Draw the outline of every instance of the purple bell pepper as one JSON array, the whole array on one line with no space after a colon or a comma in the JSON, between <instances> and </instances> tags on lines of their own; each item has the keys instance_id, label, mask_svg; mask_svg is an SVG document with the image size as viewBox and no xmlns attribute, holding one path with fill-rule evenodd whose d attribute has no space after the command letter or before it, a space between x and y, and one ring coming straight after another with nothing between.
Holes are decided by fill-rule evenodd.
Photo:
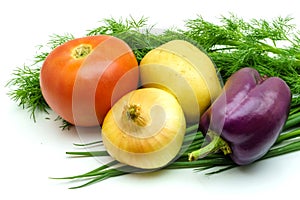
<instances>
[{"instance_id":1,"label":"purple bell pepper","mask_svg":"<svg viewBox=\"0 0 300 200\"><path fill-rule=\"evenodd\" d=\"M202 148L189 154L190 161L203 157L208 154L221 150L224 154L228 154L235 163L239 165L247 165L257 160L266 154L275 142L279 135L287 119L289 112L291 100L291 91L287 84L281 79L277 77L261 77L259 73L253 68L242 68L231 76L225 83L222 93L202 116L200 120L199 130L208 137L210 143Z\"/></svg>"}]
</instances>

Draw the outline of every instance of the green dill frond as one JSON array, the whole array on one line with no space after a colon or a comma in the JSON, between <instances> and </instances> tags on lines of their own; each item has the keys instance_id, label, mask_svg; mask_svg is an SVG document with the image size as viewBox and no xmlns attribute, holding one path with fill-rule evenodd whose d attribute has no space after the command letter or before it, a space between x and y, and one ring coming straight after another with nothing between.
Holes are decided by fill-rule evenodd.
<instances>
[{"instance_id":1,"label":"green dill frond","mask_svg":"<svg viewBox=\"0 0 300 200\"><path fill-rule=\"evenodd\" d=\"M97 35L103 35L101 34L108 35L117 35L125 32L134 30L137 31L142 28L145 28L147 25L147 21L148 19L144 17L139 18L141 19L135 20L131 15L130 18L127 18L124 20L121 18L117 20L113 18L108 18L104 19L101 21L102 25L96 28L89 30L88 31L86 35L88 36Z\"/></svg>"},{"instance_id":2,"label":"green dill frond","mask_svg":"<svg viewBox=\"0 0 300 200\"><path fill-rule=\"evenodd\" d=\"M60 130L70 130L71 127L73 127L73 124L70 123L62 118L63 117L57 116L57 118L53 121L61 121L61 125L58 127L62 129Z\"/></svg>"},{"instance_id":3,"label":"green dill frond","mask_svg":"<svg viewBox=\"0 0 300 200\"><path fill-rule=\"evenodd\" d=\"M44 62L49 53L57 47L61 45L70 40L75 39L75 38L72 34L68 33L66 33L62 35L54 34L49 36L49 41L45 44L36 46L38 50L33 60L33 65L37 65L40 63Z\"/></svg>"},{"instance_id":4,"label":"green dill frond","mask_svg":"<svg viewBox=\"0 0 300 200\"><path fill-rule=\"evenodd\" d=\"M49 46L51 50L52 50L57 47L71 40L75 39L75 38L72 34L68 33L66 33L62 35L55 34L51 35L49 41L47 42L47 46Z\"/></svg>"},{"instance_id":5,"label":"green dill frond","mask_svg":"<svg viewBox=\"0 0 300 200\"><path fill-rule=\"evenodd\" d=\"M30 114L34 121L36 121L35 113L38 111L42 111L43 112L48 113L49 106L44 99L41 92L39 78L40 72L40 68L34 68L27 66L23 66L23 68L16 68L12 74L12 79L6 84L12 89L8 92L8 96L14 101L17 102L19 106L23 108L28 110Z\"/></svg>"},{"instance_id":6,"label":"green dill frond","mask_svg":"<svg viewBox=\"0 0 300 200\"><path fill-rule=\"evenodd\" d=\"M29 111L31 119L32 117L35 122L36 120L36 113L41 112L48 113L49 107L44 98L43 97L40 86L40 69L43 62L51 51L58 46L74 38L73 34L69 34L59 35L55 34L50 37L48 42L44 45L37 46L37 54L33 58L33 63L30 65L24 65L23 67L19 67L14 70L12 74L12 77L6 85L10 89L8 95L12 100L17 102L20 107Z\"/></svg>"},{"instance_id":7,"label":"green dill frond","mask_svg":"<svg viewBox=\"0 0 300 200\"><path fill-rule=\"evenodd\" d=\"M284 18L279 17L271 21L260 19L254 19L246 21L231 14L229 17L222 16L219 23L212 23L205 20L200 16L195 19L186 21L186 30L183 34L190 37L203 47L215 63L219 70L224 81L240 68L247 67L252 67L258 70L261 74L269 76L277 76L285 80L290 87L293 94L300 94L300 38L300 33L295 31L296 27L292 22L293 18L289 17ZM292 105L299 105L300 98L293 98Z\"/></svg>"}]
</instances>

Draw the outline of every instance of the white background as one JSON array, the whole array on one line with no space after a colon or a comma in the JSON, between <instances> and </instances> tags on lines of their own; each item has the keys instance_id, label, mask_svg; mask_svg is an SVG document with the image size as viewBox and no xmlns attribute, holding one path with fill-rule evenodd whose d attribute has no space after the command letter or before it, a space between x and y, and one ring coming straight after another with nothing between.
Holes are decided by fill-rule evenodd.
<instances>
[{"instance_id":1,"label":"white background","mask_svg":"<svg viewBox=\"0 0 300 200\"><path fill-rule=\"evenodd\" d=\"M92 158L84 159L70 159L65 155L65 151L75 150L71 143L80 141L75 131L61 131L58 123L53 121L56 115L51 115L51 120L46 120L44 115L38 115L37 124L30 119L28 113L20 108L6 96L7 90L4 86L11 76L12 71L17 67L30 62L37 49L37 45L45 43L51 34L73 33L76 37L83 36L86 30L96 27L103 18L125 18L131 15L136 18L149 17L149 24L156 24L156 28L182 27L186 19L192 19L201 14L206 20L217 21L221 15L227 15L231 12L245 19L254 18L260 18L271 19L275 17L291 15L300 30L300 14L297 1L288 0L282 1L270 1L254 0L250 1L232 0L210 0L206 1L198 0L171 1L153 0L149 1L133 0L120 1L114 0L105 1L95 0L73 1L54 0L50 1L32 0L10 0L0 2L0 53L1 57L0 70L1 127L0 158L0 199L15 199L20 198L27 199L102 199L106 198L115 199L153 199L157 198L180 199L204 199L208 198L213 199L244 199L282 197L295 197L298 193L300 175L299 171L300 163L300 152L295 153L257 163L247 167L231 170L217 175L207 176L202 172L196 173L190 169L184 170L162 171L148 174L128 175L107 180L82 189L68 191L68 187L76 185L76 182L55 181L47 178L51 176L60 176L73 175L91 170L98 166L99 162ZM92 134L88 136L92 140L99 136Z\"/></svg>"}]
</instances>

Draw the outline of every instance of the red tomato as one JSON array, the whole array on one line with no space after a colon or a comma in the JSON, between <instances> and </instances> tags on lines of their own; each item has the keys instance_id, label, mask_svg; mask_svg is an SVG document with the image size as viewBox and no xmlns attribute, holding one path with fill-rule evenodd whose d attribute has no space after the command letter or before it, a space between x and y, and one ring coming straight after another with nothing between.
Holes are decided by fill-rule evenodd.
<instances>
[{"instance_id":1,"label":"red tomato","mask_svg":"<svg viewBox=\"0 0 300 200\"><path fill-rule=\"evenodd\" d=\"M67 121L78 126L92 126L101 125L106 114L115 102L126 93L137 88L139 76L138 69L138 64L135 56L129 46L123 41L117 38L110 36L100 35L102 36L90 36L69 41L54 49L46 58L41 69L40 76L40 84L42 93L44 98L52 110Z\"/></svg>"}]
</instances>

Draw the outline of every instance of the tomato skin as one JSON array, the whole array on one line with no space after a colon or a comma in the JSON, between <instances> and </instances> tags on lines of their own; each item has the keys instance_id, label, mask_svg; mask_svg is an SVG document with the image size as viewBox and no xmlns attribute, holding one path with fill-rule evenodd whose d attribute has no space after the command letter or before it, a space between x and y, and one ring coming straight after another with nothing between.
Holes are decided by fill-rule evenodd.
<instances>
[{"instance_id":1,"label":"tomato skin","mask_svg":"<svg viewBox=\"0 0 300 200\"><path fill-rule=\"evenodd\" d=\"M123 41L115 37L104 35L90 36L71 40L56 48L48 55L43 64L40 75L40 85L43 96L51 109L68 122L78 126L92 126L101 125L105 116L115 101L128 92L137 88L139 78L138 65L136 58L129 46ZM78 58L74 58L74 49L81 46L88 46L91 51L88 55ZM119 88L118 85L124 85Z\"/></svg>"}]
</instances>

